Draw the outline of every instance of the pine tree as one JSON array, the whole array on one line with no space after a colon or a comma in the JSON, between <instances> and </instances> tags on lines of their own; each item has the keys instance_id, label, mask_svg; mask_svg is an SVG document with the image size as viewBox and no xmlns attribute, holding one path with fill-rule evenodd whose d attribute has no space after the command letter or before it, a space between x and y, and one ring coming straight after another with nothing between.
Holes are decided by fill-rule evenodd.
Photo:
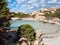
<instances>
[{"instance_id":1,"label":"pine tree","mask_svg":"<svg viewBox=\"0 0 60 45\"><path fill-rule=\"evenodd\" d=\"M27 24L22 24L24 25L19 26L17 33L17 35L28 39L30 41L35 40L35 33L34 29L31 25Z\"/></svg>"},{"instance_id":2,"label":"pine tree","mask_svg":"<svg viewBox=\"0 0 60 45\"><path fill-rule=\"evenodd\" d=\"M0 15L7 15L9 11L9 9L7 7L7 2L4 0L0 0Z\"/></svg>"}]
</instances>

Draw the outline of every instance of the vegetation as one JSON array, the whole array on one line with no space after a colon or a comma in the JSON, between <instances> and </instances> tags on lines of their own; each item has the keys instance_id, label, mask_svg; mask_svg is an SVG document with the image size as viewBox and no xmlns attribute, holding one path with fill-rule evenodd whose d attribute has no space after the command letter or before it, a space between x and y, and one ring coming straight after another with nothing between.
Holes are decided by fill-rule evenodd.
<instances>
[{"instance_id":1,"label":"vegetation","mask_svg":"<svg viewBox=\"0 0 60 45\"><path fill-rule=\"evenodd\" d=\"M60 7L55 13L56 17L60 18Z\"/></svg>"},{"instance_id":2,"label":"vegetation","mask_svg":"<svg viewBox=\"0 0 60 45\"><path fill-rule=\"evenodd\" d=\"M0 27L6 27L10 25L9 20L12 18L9 16L5 16L7 17L0 17Z\"/></svg>"},{"instance_id":3,"label":"vegetation","mask_svg":"<svg viewBox=\"0 0 60 45\"><path fill-rule=\"evenodd\" d=\"M32 15L32 16L34 19L36 15Z\"/></svg>"},{"instance_id":4,"label":"vegetation","mask_svg":"<svg viewBox=\"0 0 60 45\"><path fill-rule=\"evenodd\" d=\"M19 36L24 37L28 39L30 41L35 39L35 34L34 30L32 26L28 24L24 24L20 26L19 27L17 33Z\"/></svg>"},{"instance_id":5,"label":"vegetation","mask_svg":"<svg viewBox=\"0 0 60 45\"><path fill-rule=\"evenodd\" d=\"M0 0L0 31L2 31L4 27L6 27L10 25L9 21L11 18L11 16L9 16L9 9L7 7L7 2L4 0Z\"/></svg>"},{"instance_id":6,"label":"vegetation","mask_svg":"<svg viewBox=\"0 0 60 45\"><path fill-rule=\"evenodd\" d=\"M7 7L7 2L4 1L6 0L0 0L0 15L7 15L9 13L9 9Z\"/></svg>"},{"instance_id":7,"label":"vegetation","mask_svg":"<svg viewBox=\"0 0 60 45\"><path fill-rule=\"evenodd\" d=\"M30 15L29 14L25 14L21 12L15 13L16 12L11 12L11 15L14 17L26 18L30 17Z\"/></svg>"},{"instance_id":8,"label":"vegetation","mask_svg":"<svg viewBox=\"0 0 60 45\"><path fill-rule=\"evenodd\" d=\"M48 13L50 14L46 13L45 12L45 17L50 18L56 17L60 18L60 9L59 9L53 13Z\"/></svg>"}]
</instances>

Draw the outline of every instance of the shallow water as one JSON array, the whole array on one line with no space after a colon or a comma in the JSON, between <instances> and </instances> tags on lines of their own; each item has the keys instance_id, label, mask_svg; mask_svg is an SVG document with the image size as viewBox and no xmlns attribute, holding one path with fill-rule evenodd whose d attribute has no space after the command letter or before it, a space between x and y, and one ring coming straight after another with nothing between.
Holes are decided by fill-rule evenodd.
<instances>
[{"instance_id":1,"label":"shallow water","mask_svg":"<svg viewBox=\"0 0 60 45\"><path fill-rule=\"evenodd\" d=\"M24 20L11 20L10 23L11 25L9 26L13 29L11 30L17 30L20 25L24 24L28 24L32 25L35 30L35 31L39 29L40 29L45 33L49 33L54 32L60 29L60 26L54 24L44 23L37 21ZM4 37L5 42L8 41L7 45L13 45L17 44L12 42L16 40L16 37L17 33L15 32L8 32L8 34L3 34L7 37L11 36L9 37L11 38L7 38L10 40L6 40ZM60 36L59 38L50 39L46 38L48 39L43 39L44 41L44 45L49 45L50 42L50 45L54 44L52 45L59 45L60 43L59 44L60 40L59 41ZM59 32L59 34L60 34L60 33ZM59 35L58 34L58 36L59 36ZM51 42L52 42L53 43L51 43ZM55 43L56 41L56 44Z\"/></svg>"},{"instance_id":2,"label":"shallow water","mask_svg":"<svg viewBox=\"0 0 60 45\"><path fill-rule=\"evenodd\" d=\"M56 31L60 29L60 26L54 24L44 23L38 21L26 20L12 20L10 21L11 25L9 26L13 29L18 29L16 28L23 24L28 24L32 25L35 30L35 31L39 29L41 29L44 33L48 33ZM14 28L12 28L12 27L13 27Z\"/></svg>"}]
</instances>

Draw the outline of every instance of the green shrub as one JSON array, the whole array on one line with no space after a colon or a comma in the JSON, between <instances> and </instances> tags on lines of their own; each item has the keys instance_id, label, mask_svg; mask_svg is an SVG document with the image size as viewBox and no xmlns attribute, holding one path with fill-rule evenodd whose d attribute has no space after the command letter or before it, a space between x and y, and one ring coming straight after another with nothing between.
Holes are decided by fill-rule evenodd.
<instances>
[{"instance_id":1,"label":"green shrub","mask_svg":"<svg viewBox=\"0 0 60 45\"><path fill-rule=\"evenodd\" d=\"M35 34L34 28L30 25L28 24L24 24L20 26L19 27L17 33L19 35L22 37L24 37L28 39L30 41L34 40L35 38L34 34Z\"/></svg>"}]
</instances>

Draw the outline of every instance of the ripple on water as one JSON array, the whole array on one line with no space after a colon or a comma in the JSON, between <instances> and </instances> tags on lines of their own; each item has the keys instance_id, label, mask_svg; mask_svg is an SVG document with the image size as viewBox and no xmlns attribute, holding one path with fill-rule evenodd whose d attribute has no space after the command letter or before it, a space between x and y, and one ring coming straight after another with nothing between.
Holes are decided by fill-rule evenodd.
<instances>
[{"instance_id":1,"label":"ripple on water","mask_svg":"<svg viewBox=\"0 0 60 45\"><path fill-rule=\"evenodd\" d=\"M18 27L23 24L28 24L32 25L35 30L35 31L40 28L41 30L42 28L43 32L47 32L48 33L53 32L60 29L58 25L55 25L47 23L43 23L38 21L26 20L13 20L15 21L10 21L11 24L10 27Z\"/></svg>"}]
</instances>

